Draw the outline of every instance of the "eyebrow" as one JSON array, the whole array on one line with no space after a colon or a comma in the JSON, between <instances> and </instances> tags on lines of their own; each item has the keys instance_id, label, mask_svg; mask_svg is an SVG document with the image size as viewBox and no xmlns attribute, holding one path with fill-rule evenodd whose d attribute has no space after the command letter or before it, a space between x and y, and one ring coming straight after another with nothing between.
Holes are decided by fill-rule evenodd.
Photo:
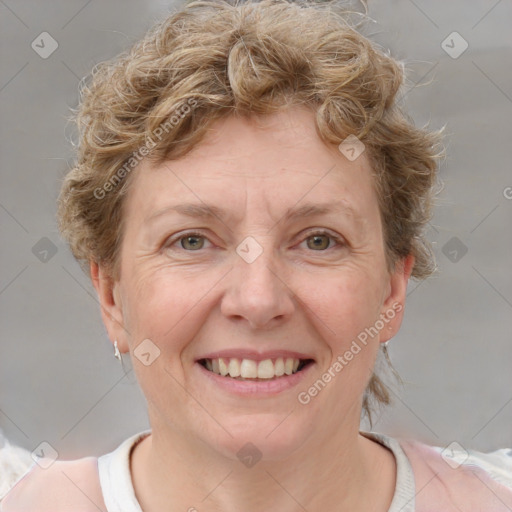
<instances>
[{"instance_id":1,"label":"eyebrow","mask_svg":"<svg viewBox=\"0 0 512 512\"><path fill-rule=\"evenodd\" d=\"M299 207L295 206L289 208L274 225L284 221L290 221L299 218L304 218L328 214L337 213L345 214L350 217L359 224L364 224L364 218L344 199L339 201L321 204L311 203L307 203ZM227 211L214 205L187 203L183 203L166 207L149 216L145 221L148 222L171 212L175 212L179 214L193 218L202 219L209 219L216 218L222 221L229 215Z\"/></svg>"},{"instance_id":2,"label":"eyebrow","mask_svg":"<svg viewBox=\"0 0 512 512\"><path fill-rule=\"evenodd\" d=\"M335 213L343 213L351 217L355 220L359 221L363 220L362 216L346 201L342 200L342 201L333 202L322 204L305 204L299 207L290 207L285 213L281 219L285 221L300 218L316 216Z\"/></svg>"}]
</instances>

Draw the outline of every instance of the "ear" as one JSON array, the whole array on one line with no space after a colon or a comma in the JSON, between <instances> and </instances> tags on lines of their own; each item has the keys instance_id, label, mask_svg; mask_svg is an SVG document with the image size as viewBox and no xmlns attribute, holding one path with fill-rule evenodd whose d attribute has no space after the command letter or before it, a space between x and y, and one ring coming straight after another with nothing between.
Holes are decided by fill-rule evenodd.
<instances>
[{"instance_id":1,"label":"ear","mask_svg":"<svg viewBox=\"0 0 512 512\"><path fill-rule=\"evenodd\" d=\"M383 304L380 317L384 321L385 326L380 333L380 342L383 343L387 341L397 334L401 326L404 312L408 281L412 272L415 259L413 255L410 255L405 258L397 262L395 269L389 276L388 294Z\"/></svg>"},{"instance_id":2,"label":"ear","mask_svg":"<svg viewBox=\"0 0 512 512\"><path fill-rule=\"evenodd\" d=\"M120 299L119 284L112 279L106 269L94 262L90 261L90 273L92 281L98 295L101 308L102 319L112 343L117 339L119 351L123 353L129 351L129 347L127 337L127 332L124 326L124 321L122 303Z\"/></svg>"}]
</instances>

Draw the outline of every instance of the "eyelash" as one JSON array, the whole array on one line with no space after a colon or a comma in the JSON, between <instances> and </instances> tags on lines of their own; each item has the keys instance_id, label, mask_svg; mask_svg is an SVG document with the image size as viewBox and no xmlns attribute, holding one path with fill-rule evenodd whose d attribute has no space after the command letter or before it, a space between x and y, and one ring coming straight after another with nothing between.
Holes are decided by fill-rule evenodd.
<instances>
[{"instance_id":1,"label":"eyelash","mask_svg":"<svg viewBox=\"0 0 512 512\"><path fill-rule=\"evenodd\" d=\"M312 252L327 252L327 250L332 249L336 247L342 247L346 245L343 239L339 237L334 235L329 231L320 229L312 231L306 233L304 239L301 241L304 241L314 236L320 236L324 235L328 237L338 244L333 247L329 246L327 249L316 251L312 250ZM170 239L164 245L164 249L169 249L177 242L179 242L183 239L190 237L195 237L204 238L209 241L208 237L201 233L196 231L192 231L190 232L182 233L179 237ZM190 251L180 247L180 250L187 252L199 252L201 249L197 251Z\"/></svg>"}]
</instances>

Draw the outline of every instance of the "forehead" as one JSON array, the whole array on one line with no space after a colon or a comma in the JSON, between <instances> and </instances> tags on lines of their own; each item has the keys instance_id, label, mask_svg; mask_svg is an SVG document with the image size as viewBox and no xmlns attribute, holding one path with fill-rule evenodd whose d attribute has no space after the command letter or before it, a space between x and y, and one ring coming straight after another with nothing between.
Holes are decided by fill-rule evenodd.
<instances>
[{"instance_id":1,"label":"forehead","mask_svg":"<svg viewBox=\"0 0 512 512\"><path fill-rule=\"evenodd\" d=\"M127 202L138 212L137 217L147 218L180 203L187 204L188 212L197 212L207 204L212 212L223 216L232 211L250 208L265 209L279 217L284 215L293 216L297 209L304 213L313 206L329 204L333 208L340 208L353 217L367 217L374 208L376 198L371 170L364 151L355 161L348 160L335 145L326 145L317 134L313 112L304 108L295 108L268 116L248 119L232 116L213 123L205 138L184 157L155 165L145 160L137 167ZM300 207L292 211L292 206Z\"/></svg>"}]
</instances>

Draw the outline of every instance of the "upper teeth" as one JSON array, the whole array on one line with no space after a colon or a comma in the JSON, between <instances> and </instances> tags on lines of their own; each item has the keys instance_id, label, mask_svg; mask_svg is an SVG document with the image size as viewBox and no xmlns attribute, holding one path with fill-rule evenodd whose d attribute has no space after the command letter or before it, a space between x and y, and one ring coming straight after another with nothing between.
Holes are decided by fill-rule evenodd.
<instances>
[{"instance_id":1,"label":"upper teeth","mask_svg":"<svg viewBox=\"0 0 512 512\"><path fill-rule=\"evenodd\" d=\"M258 362L250 359L225 358L205 359L207 369L217 374L224 376L250 378L270 379L284 375L290 375L296 372L300 364L300 360L296 358L284 358L280 357L275 360L267 359Z\"/></svg>"}]
</instances>

